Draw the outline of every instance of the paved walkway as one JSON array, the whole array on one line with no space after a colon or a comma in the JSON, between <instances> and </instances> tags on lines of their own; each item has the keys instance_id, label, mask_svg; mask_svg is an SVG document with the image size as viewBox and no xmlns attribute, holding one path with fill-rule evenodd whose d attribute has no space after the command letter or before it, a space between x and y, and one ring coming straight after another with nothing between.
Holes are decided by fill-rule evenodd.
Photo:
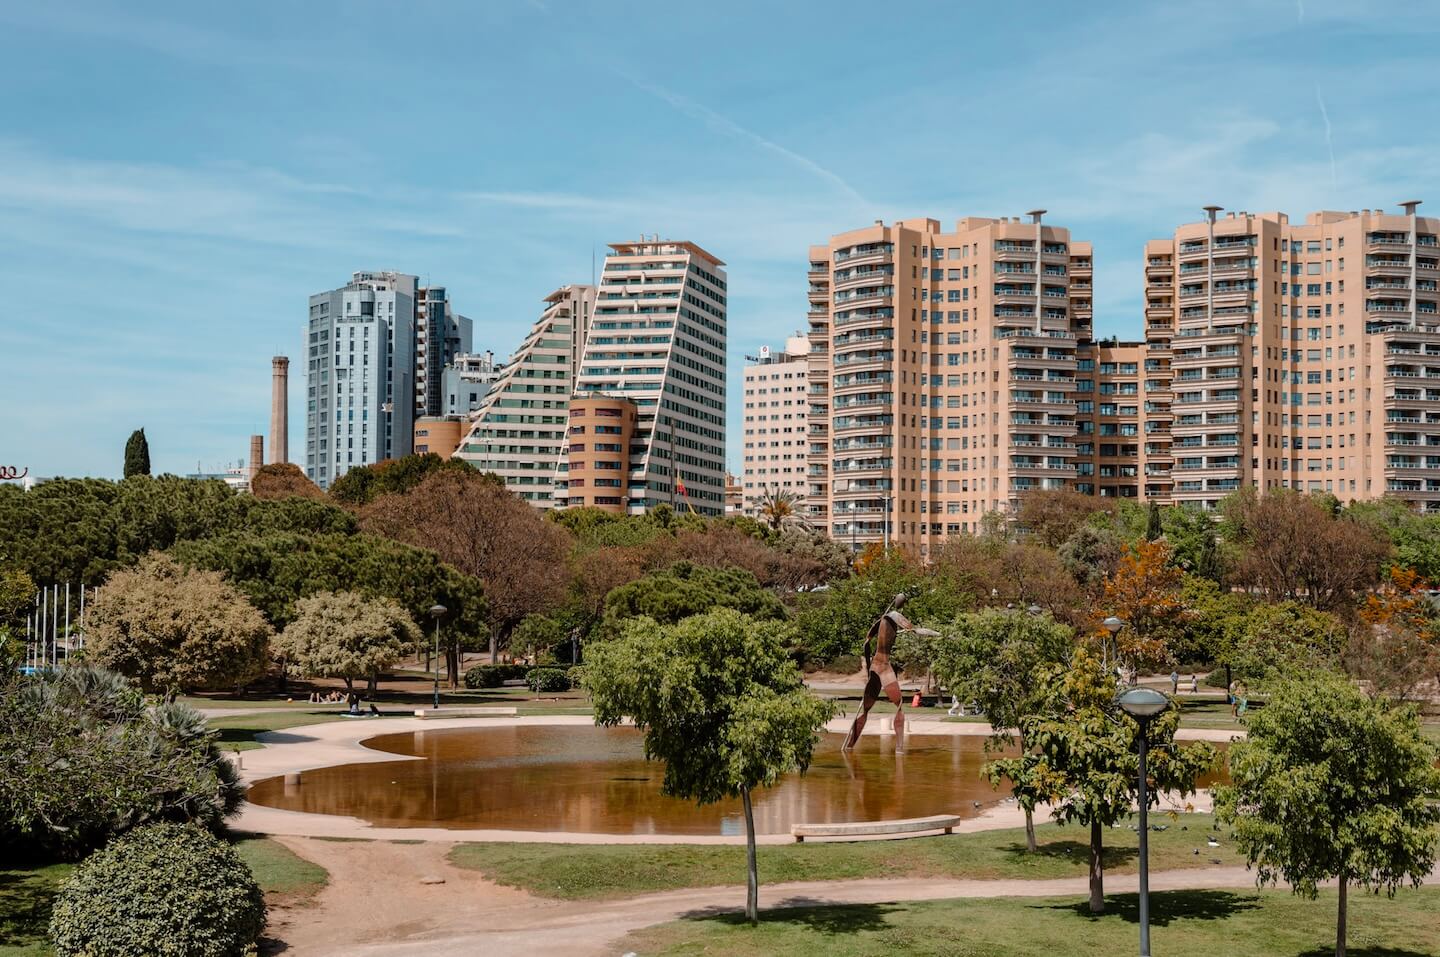
<instances>
[{"instance_id":1,"label":"paved walkway","mask_svg":"<svg viewBox=\"0 0 1440 957\"><path fill-rule=\"evenodd\" d=\"M744 910L744 886L692 889L607 901L560 901L544 899L485 880L479 873L450 866L441 845L354 844L283 838L288 847L330 870L331 882L311 908L276 913L270 932L287 943L286 957L427 957L480 954L497 957L580 957L618 954L617 941L638 929L676 919ZM886 879L760 885L762 909L966 898L1088 896L1087 880L1080 877L1052 880L1028 880ZM1254 875L1239 867L1156 872L1150 877L1153 890L1254 887ZM1132 875L1106 875L1108 894L1134 892L1137 878ZM421 883L440 877L445 883Z\"/></svg>"}]
</instances>

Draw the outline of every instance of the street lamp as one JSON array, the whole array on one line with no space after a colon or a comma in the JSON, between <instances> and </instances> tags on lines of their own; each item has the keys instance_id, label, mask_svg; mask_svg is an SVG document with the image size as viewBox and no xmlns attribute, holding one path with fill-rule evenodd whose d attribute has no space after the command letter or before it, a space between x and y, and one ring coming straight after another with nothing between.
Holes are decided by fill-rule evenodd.
<instances>
[{"instance_id":1,"label":"street lamp","mask_svg":"<svg viewBox=\"0 0 1440 957\"><path fill-rule=\"evenodd\" d=\"M433 706L437 710L440 706L439 675L440 668L439 653L440 619L448 612L444 605L436 604L429 609L430 616L435 619L434 652Z\"/></svg>"},{"instance_id":2,"label":"street lamp","mask_svg":"<svg viewBox=\"0 0 1440 957\"><path fill-rule=\"evenodd\" d=\"M1148 803L1146 762L1149 723L1170 706L1170 698L1153 688L1138 686L1127 690L1117 698L1118 707L1137 721L1139 728L1138 748L1139 752L1139 899L1140 957L1150 957L1148 878Z\"/></svg>"},{"instance_id":3,"label":"street lamp","mask_svg":"<svg viewBox=\"0 0 1440 957\"><path fill-rule=\"evenodd\" d=\"M1112 615L1103 620L1102 624L1110 634L1110 642L1114 641L1119 631L1123 628L1125 623L1120 619ZM1108 674L1108 653L1110 645L1107 642L1102 649L1102 666ZM1118 657L1118 645L1117 647L1117 659Z\"/></svg>"}]
</instances>

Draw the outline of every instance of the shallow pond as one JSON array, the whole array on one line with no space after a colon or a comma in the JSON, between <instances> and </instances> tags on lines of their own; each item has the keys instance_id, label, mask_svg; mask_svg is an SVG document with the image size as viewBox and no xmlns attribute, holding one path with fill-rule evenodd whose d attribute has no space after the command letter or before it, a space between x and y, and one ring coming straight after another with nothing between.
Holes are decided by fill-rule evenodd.
<instances>
[{"instance_id":1,"label":"shallow pond","mask_svg":"<svg viewBox=\"0 0 1440 957\"><path fill-rule=\"evenodd\" d=\"M251 802L281 809L353 816L383 827L481 828L621 834L743 834L743 819L739 800L701 807L659 794L664 766L644 760L640 734L632 729L579 726L526 726L421 731L377 736L364 742L373 749L426 760L350 764L303 772L298 786L278 777L258 782L249 792ZM881 820L947 813L972 816L1003 798L979 773L986 758L981 737L970 735L910 735L906 753L896 756L891 736L865 736L851 755L840 752L841 735L823 734L807 775L788 775L774 787L756 792L754 806L758 833L786 833L796 823Z\"/></svg>"}]
</instances>

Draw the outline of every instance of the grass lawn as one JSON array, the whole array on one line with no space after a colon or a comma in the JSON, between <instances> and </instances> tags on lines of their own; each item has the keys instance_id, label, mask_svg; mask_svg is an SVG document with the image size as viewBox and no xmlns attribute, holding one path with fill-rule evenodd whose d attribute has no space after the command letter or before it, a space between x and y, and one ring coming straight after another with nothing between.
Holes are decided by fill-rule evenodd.
<instances>
[{"instance_id":1,"label":"grass lawn","mask_svg":"<svg viewBox=\"0 0 1440 957\"><path fill-rule=\"evenodd\" d=\"M1026 853L1023 828L894 841L835 842L761 846L757 849L761 884L795 881L922 877L1043 879L1086 876L1088 863L1088 828L1047 824L1037 825L1038 852ZM595 899L682 888L743 884L745 876L744 846L688 845L578 845L478 843L457 845L450 854L453 864L483 872L488 879L546 897L565 899ZM1244 860L1230 847L1229 830L1212 831L1213 818L1207 814L1183 814L1176 822L1157 814L1151 822L1169 825L1165 831L1150 834L1151 868L1155 870L1241 864ZM1127 826L1105 831L1107 871L1126 872L1135 870L1138 835ZM1223 846L1209 848L1205 839L1214 834Z\"/></svg>"},{"instance_id":2,"label":"grass lawn","mask_svg":"<svg viewBox=\"0 0 1440 957\"><path fill-rule=\"evenodd\" d=\"M648 928L624 940L615 950L642 955L706 955L710 957L759 957L763 955L854 957L905 954L914 957L1107 957L1138 952L1137 899L1133 894L1110 898L1110 914L1091 918L1085 901L1072 899L999 899L880 904L764 911L766 896L761 888L761 924L753 929L733 915L697 917ZM1151 896L1152 952L1170 957L1211 957L1229 955L1276 957L1321 957L1333 953L1336 892L1327 888L1315 902L1280 892L1201 890L1156 893ZM1352 893L1349 905L1349 957L1432 957L1440 953L1440 889L1401 890L1394 899Z\"/></svg>"},{"instance_id":3,"label":"grass lawn","mask_svg":"<svg viewBox=\"0 0 1440 957\"><path fill-rule=\"evenodd\" d=\"M53 953L46 937L53 899L73 868L69 863L30 868L0 868L0 954L4 957L39 957Z\"/></svg>"},{"instance_id":4,"label":"grass lawn","mask_svg":"<svg viewBox=\"0 0 1440 957\"><path fill-rule=\"evenodd\" d=\"M250 868L271 904L282 900L291 906L308 902L328 883L329 875L324 868L300 857L279 842L266 838L246 836L234 841L235 850Z\"/></svg>"},{"instance_id":5,"label":"grass lawn","mask_svg":"<svg viewBox=\"0 0 1440 957\"><path fill-rule=\"evenodd\" d=\"M50 957L54 952L48 941L47 930L53 901L74 866L67 863L30 867L0 868L0 957ZM326 885L329 876L324 869L301 858L279 843L265 838L243 837L235 841L235 849L250 867L270 903L303 904Z\"/></svg>"},{"instance_id":6,"label":"grass lawn","mask_svg":"<svg viewBox=\"0 0 1440 957\"><path fill-rule=\"evenodd\" d=\"M340 720L364 720L343 718L342 705L331 705L329 710L320 710L321 706L311 705L307 710L288 710L208 719L208 726L220 732L220 741L225 751L246 750L264 747L254 737L259 733ZM390 711L385 713L410 715L411 711L399 712Z\"/></svg>"}]
</instances>

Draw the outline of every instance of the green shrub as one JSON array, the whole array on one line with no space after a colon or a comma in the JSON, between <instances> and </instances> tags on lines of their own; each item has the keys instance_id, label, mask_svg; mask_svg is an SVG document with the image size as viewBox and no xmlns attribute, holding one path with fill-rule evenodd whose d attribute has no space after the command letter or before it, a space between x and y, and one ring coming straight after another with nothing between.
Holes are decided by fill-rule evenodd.
<instances>
[{"instance_id":1,"label":"green shrub","mask_svg":"<svg viewBox=\"0 0 1440 957\"><path fill-rule=\"evenodd\" d=\"M465 686L470 689L498 688L506 681L524 679L531 667L526 665L505 664L481 664L467 670L464 677Z\"/></svg>"},{"instance_id":2,"label":"green shrub","mask_svg":"<svg viewBox=\"0 0 1440 957\"><path fill-rule=\"evenodd\" d=\"M537 667L531 669L526 675L526 682L532 691L539 692L558 692L570 690L571 680L565 669L546 667Z\"/></svg>"},{"instance_id":3,"label":"green shrub","mask_svg":"<svg viewBox=\"0 0 1440 957\"><path fill-rule=\"evenodd\" d=\"M186 957L242 957L255 952L255 945L266 923L264 895L247 866L229 845L195 825L156 823L129 831L78 865L54 903L50 927L57 957L130 957L182 955Z\"/></svg>"},{"instance_id":4,"label":"green shrub","mask_svg":"<svg viewBox=\"0 0 1440 957\"><path fill-rule=\"evenodd\" d=\"M236 770L202 715L178 702L147 707L143 696L122 676L87 665L68 664L54 673L0 690L0 847L23 849L47 856L78 859L128 829L156 820L195 821L217 831L237 812L245 794Z\"/></svg>"}]
</instances>

